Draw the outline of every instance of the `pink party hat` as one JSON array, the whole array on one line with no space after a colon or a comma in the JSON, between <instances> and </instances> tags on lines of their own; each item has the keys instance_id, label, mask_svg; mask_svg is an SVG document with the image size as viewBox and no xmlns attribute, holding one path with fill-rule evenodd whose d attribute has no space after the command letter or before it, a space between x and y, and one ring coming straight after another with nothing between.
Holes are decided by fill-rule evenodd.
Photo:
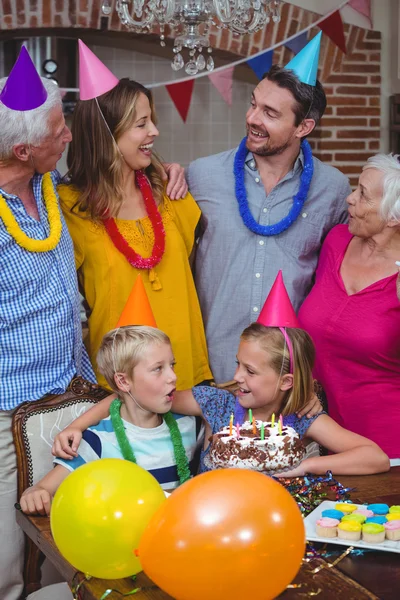
<instances>
[{"instance_id":1,"label":"pink party hat","mask_svg":"<svg viewBox=\"0 0 400 600\"><path fill-rule=\"evenodd\" d=\"M8 108L12 110L21 111L33 110L44 104L47 98L47 92L25 46L22 46L20 53L8 77L5 85L0 95L0 101Z\"/></svg>"},{"instance_id":2,"label":"pink party hat","mask_svg":"<svg viewBox=\"0 0 400 600\"><path fill-rule=\"evenodd\" d=\"M287 327L300 328L300 325L285 287L282 275L282 271L280 270L265 302L258 319L257 322L268 327L278 327L283 328Z\"/></svg>"},{"instance_id":3,"label":"pink party hat","mask_svg":"<svg viewBox=\"0 0 400 600\"><path fill-rule=\"evenodd\" d=\"M113 89L119 82L119 81L111 72L96 56L79 38L78 42L79 46L79 78L80 100L89 100L97 97Z\"/></svg>"}]
</instances>

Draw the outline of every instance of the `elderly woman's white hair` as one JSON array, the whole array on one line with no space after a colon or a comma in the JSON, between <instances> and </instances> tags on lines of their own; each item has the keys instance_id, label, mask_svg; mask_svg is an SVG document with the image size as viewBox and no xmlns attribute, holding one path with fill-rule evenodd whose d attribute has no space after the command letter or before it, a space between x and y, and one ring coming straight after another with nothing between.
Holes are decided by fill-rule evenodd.
<instances>
[{"instance_id":1,"label":"elderly woman's white hair","mask_svg":"<svg viewBox=\"0 0 400 600\"><path fill-rule=\"evenodd\" d=\"M369 158L366 164L363 168L363 171L373 168L382 172L383 176L383 193L380 208L382 218L387 222L392 219L400 222L400 168L399 155L387 154L378 154Z\"/></svg>"},{"instance_id":2,"label":"elderly woman's white hair","mask_svg":"<svg viewBox=\"0 0 400 600\"><path fill-rule=\"evenodd\" d=\"M31 144L37 146L46 138L49 133L49 114L52 109L61 105L61 95L58 86L52 81L45 78L41 78L44 86L47 92L47 98L44 104L35 109L26 111L16 111L10 109L0 102L0 161L5 161L11 158L13 153L13 147L18 144ZM5 84L8 78L0 78L0 92Z\"/></svg>"}]
</instances>

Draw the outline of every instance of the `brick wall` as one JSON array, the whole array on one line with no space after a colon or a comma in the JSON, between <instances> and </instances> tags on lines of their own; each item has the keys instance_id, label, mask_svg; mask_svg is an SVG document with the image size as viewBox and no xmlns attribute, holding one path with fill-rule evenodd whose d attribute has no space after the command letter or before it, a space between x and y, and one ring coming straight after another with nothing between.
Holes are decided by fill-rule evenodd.
<instances>
[{"instance_id":1,"label":"brick wall","mask_svg":"<svg viewBox=\"0 0 400 600\"><path fill-rule=\"evenodd\" d=\"M365 30L351 25L344 25L348 52L345 56L328 38L324 37L321 50L319 77L326 89L328 100L327 111L320 125L310 140L316 156L338 167L350 177L351 185L355 184L361 167L369 156L380 150L381 96L381 36L379 32ZM114 31L123 30L115 10L109 18L101 23L100 0L0 0L0 28L9 30L48 27L83 28L99 29L108 23L108 29ZM286 3L282 11L282 19L278 26L269 25L266 29L251 36L233 37L227 30L214 30L211 34L212 46L242 56L252 54L277 43L316 21L320 16ZM292 56L291 52L281 46L274 52L274 61L285 65ZM314 35L319 31L316 27L310 35Z\"/></svg>"}]
</instances>

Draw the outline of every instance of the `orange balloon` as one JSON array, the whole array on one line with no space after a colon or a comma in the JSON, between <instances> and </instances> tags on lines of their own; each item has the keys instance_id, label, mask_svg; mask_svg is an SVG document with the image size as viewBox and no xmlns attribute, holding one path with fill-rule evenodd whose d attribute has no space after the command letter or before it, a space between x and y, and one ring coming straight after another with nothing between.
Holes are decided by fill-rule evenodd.
<instances>
[{"instance_id":1,"label":"orange balloon","mask_svg":"<svg viewBox=\"0 0 400 600\"><path fill-rule=\"evenodd\" d=\"M153 516L140 541L139 554L144 571L161 588L177 600L219 600L223 598L265 600L274 598L281 593L297 574L305 551L305 533L302 516L295 501L282 485L265 475L253 471L236 469L224 469L209 472L192 479L176 490Z\"/></svg>"}]
</instances>

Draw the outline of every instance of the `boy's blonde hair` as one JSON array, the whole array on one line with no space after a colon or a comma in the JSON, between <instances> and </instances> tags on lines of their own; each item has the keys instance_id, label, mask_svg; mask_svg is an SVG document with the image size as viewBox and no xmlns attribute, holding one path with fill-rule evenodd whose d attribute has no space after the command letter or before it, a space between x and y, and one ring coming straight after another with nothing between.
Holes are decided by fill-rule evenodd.
<instances>
[{"instance_id":1,"label":"boy's blonde hair","mask_svg":"<svg viewBox=\"0 0 400 600\"><path fill-rule=\"evenodd\" d=\"M295 328L286 328L286 332L293 346L294 379L292 388L286 392L281 413L283 415L294 414L300 411L310 400L314 391L314 382L312 374L315 358L315 349L311 338L304 330ZM270 356L269 364L277 374L282 376L290 373L290 359L289 350L282 333L279 328L265 326L258 323L253 323L242 332L241 341L258 341L260 345Z\"/></svg>"},{"instance_id":2,"label":"boy's blonde hair","mask_svg":"<svg viewBox=\"0 0 400 600\"><path fill-rule=\"evenodd\" d=\"M165 343L171 345L169 337L163 332L158 329L148 326L124 326L110 331L104 336L99 350L97 356L97 362L100 373L104 376L111 389L118 393L119 391L115 383L114 377L115 373L125 373L131 378L133 378L133 371L135 367L141 359L144 351L152 345Z\"/></svg>"}]
</instances>

